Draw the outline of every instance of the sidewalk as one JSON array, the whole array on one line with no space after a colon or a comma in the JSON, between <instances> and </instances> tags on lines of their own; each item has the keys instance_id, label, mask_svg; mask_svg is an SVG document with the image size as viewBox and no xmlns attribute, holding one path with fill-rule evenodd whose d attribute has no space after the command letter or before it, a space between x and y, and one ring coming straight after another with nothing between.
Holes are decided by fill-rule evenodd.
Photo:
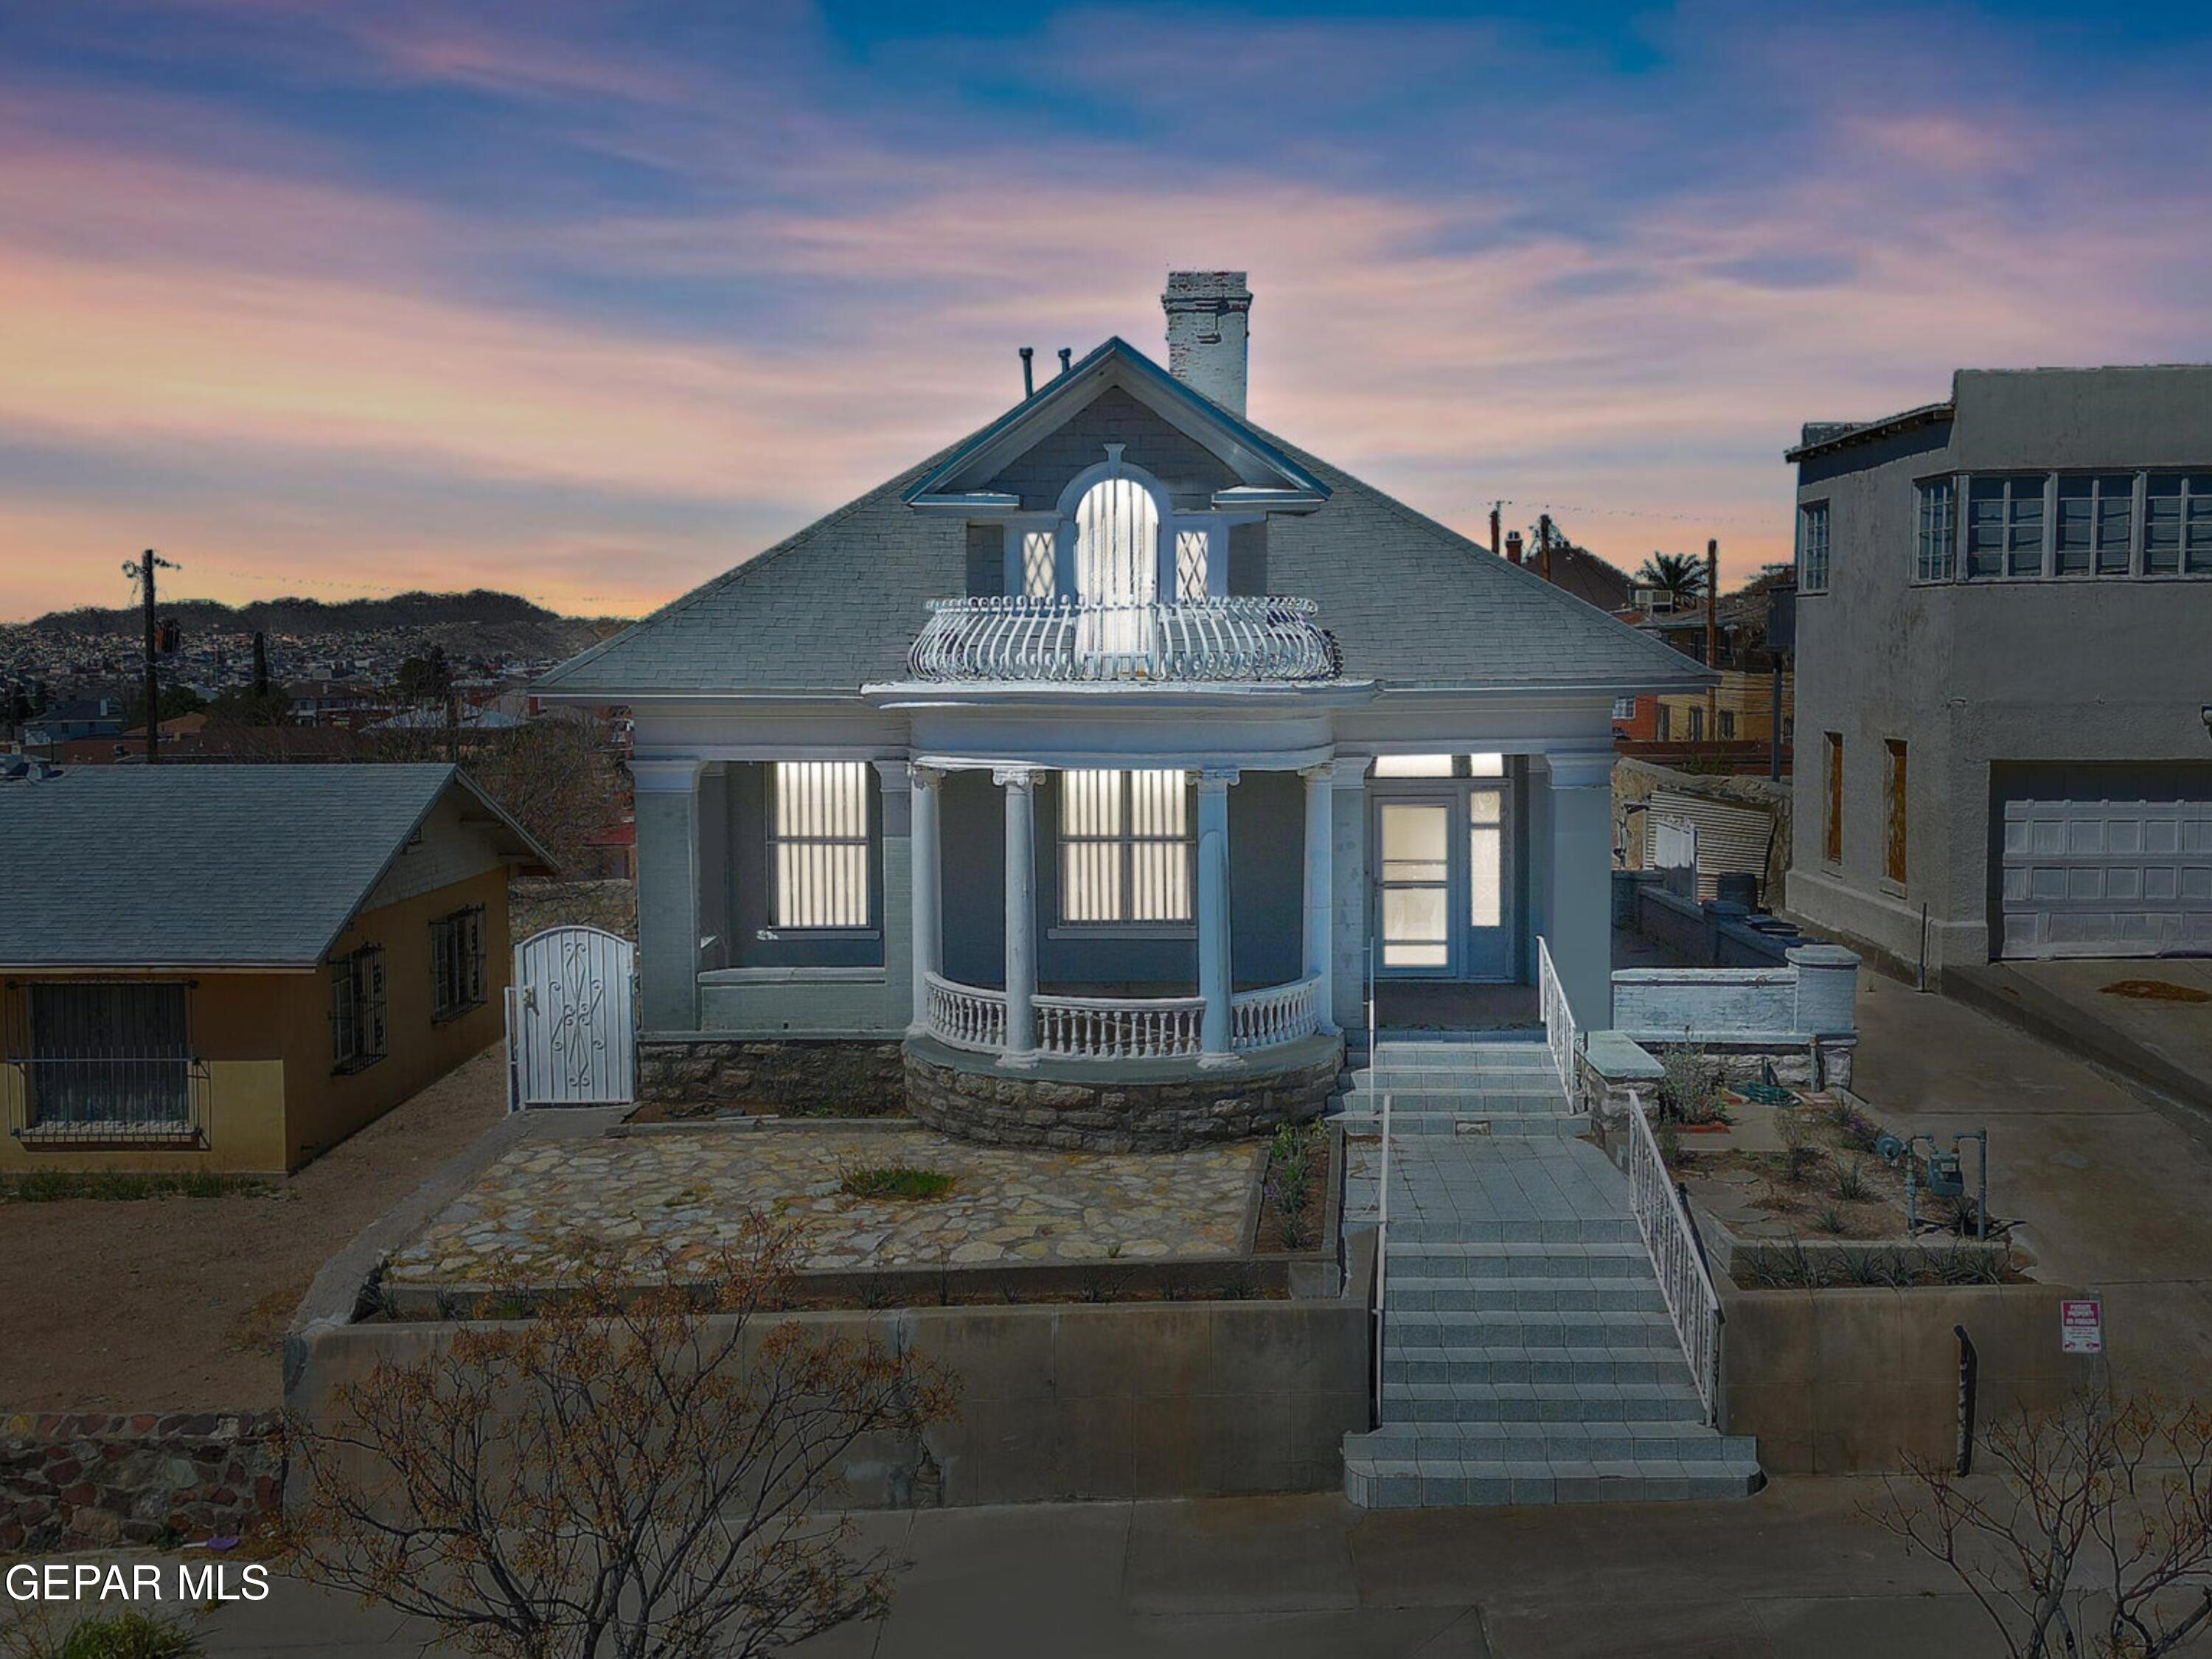
<instances>
[{"instance_id":1,"label":"sidewalk","mask_svg":"<svg viewBox=\"0 0 2212 1659\"><path fill-rule=\"evenodd\" d=\"M1942 979L1946 994L2191 1106L2212 1112L2212 1002L2186 1000L2190 994L2212 997L2212 958L2165 958L2136 960L2065 960L1996 963L1947 969ZM2165 988L2167 997L2112 995L2105 987L2130 982Z\"/></svg>"},{"instance_id":2,"label":"sidewalk","mask_svg":"<svg viewBox=\"0 0 2212 1659\"><path fill-rule=\"evenodd\" d=\"M1840 1659L1872 1653L1977 1655L1997 1650L1979 1613L1940 1568L1916 1559L1859 1512L1882 1495L1879 1482L1780 1480L1751 1500L1657 1505L1360 1512L1332 1495L1182 1503L968 1510L872 1516L868 1538L905 1560L888 1622L836 1631L795 1651L807 1659L1025 1659L1043 1653L1071 1659ZM232 1659L302 1659L309 1653L375 1659L421 1654L421 1638L392 1616L287 1582L266 1604L227 1608L211 1621L209 1652Z\"/></svg>"},{"instance_id":3,"label":"sidewalk","mask_svg":"<svg viewBox=\"0 0 2212 1659\"><path fill-rule=\"evenodd\" d=\"M2202 1395L2212 1373L2212 1222L2205 1196L2212 1188L2212 1117L2154 1100L2055 1046L1945 996L1922 994L1883 975L1864 974L1857 1003L1860 1033L1853 1085L1881 1121L1899 1133L1990 1129L1992 1212L2025 1223L2017 1235L2035 1256L2034 1276L2101 1293L2113 1380L2121 1387Z\"/></svg>"}]
</instances>

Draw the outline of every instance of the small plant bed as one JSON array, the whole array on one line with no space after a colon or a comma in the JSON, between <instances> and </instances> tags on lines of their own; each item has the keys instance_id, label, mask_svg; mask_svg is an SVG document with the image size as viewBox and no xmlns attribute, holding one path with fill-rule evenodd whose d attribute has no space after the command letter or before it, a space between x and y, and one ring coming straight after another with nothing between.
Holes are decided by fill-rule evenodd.
<instances>
[{"instance_id":1,"label":"small plant bed","mask_svg":"<svg viewBox=\"0 0 2212 1659\"><path fill-rule=\"evenodd\" d=\"M1909 1238L1903 1162L1887 1164L1875 1151L1883 1129L1847 1100L1812 1098L1795 1108L1747 1108L1747 1119L1771 1118L1774 1146L1702 1149L1672 1123L1655 1124L1662 1155L1698 1204L1746 1243L1767 1241L1897 1242ZM1940 1249L1944 1239L1972 1239L1971 1210L1929 1195L1923 1186L1918 1197L1922 1247Z\"/></svg>"},{"instance_id":2,"label":"small plant bed","mask_svg":"<svg viewBox=\"0 0 2212 1659\"><path fill-rule=\"evenodd\" d=\"M839 1188L846 1195L863 1199L890 1198L921 1201L941 1198L955 1187L958 1177L942 1170L901 1164L873 1166L847 1166L840 1174Z\"/></svg>"},{"instance_id":3,"label":"small plant bed","mask_svg":"<svg viewBox=\"0 0 2212 1659\"><path fill-rule=\"evenodd\" d=\"M1971 1243L1929 1243L1892 1242L1863 1245L1838 1244L1826 1247L1801 1240L1737 1247L1729 1274L1744 1289L1907 1288L1963 1287L2026 1282L2026 1276L2004 1245L1978 1246Z\"/></svg>"},{"instance_id":4,"label":"small plant bed","mask_svg":"<svg viewBox=\"0 0 2212 1659\"><path fill-rule=\"evenodd\" d=\"M81 1172L41 1170L11 1178L0 1178L0 1202L135 1201L171 1198L215 1199L234 1196L276 1196L281 1190L276 1182L262 1177L229 1176L210 1172L188 1172L175 1174L136 1174L118 1171Z\"/></svg>"},{"instance_id":5,"label":"small plant bed","mask_svg":"<svg viewBox=\"0 0 2212 1659\"><path fill-rule=\"evenodd\" d=\"M905 1120L908 1115L902 1105L886 1105L875 1099L836 1101L815 1099L799 1103L751 1099L735 1102L679 1101L641 1103L622 1119L628 1125L692 1124L772 1118L812 1121Z\"/></svg>"},{"instance_id":6,"label":"small plant bed","mask_svg":"<svg viewBox=\"0 0 2212 1659\"><path fill-rule=\"evenodd\" d=\"M1259 1253L1311 1251L1322 1243L1332 1175L1329 1136L1323 1124L1317 1122L1280 1127L1269 1139L1255 1248Z\"/></svg>"}]
</instances>

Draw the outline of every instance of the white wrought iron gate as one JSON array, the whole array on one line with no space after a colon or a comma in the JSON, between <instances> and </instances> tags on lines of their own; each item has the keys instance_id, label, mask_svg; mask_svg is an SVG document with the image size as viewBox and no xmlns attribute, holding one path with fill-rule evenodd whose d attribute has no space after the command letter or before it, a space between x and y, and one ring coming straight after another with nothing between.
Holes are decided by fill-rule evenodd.
<instances>
[{"instance_id":1,"label":"white wrought iron gate","mask_svg":"<svg viewBox=\"0 0 2212 1659\"><path fill-rule=\"evenodd\" d=\"M615 934L582 925L547 929L517 945L507 1009L510 1109L544 1105L625 1103L634 1098L635 1031L633 994L635 946Z\"/></svg>"}]
</instances>

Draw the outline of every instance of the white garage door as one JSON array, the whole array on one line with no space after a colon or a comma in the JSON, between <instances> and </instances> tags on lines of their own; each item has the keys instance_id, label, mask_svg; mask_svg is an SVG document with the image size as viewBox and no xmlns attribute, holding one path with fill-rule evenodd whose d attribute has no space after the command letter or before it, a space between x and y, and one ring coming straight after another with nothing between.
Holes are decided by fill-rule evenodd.
<instances>
[{"instance_id":1,"label":"white garage door","mask_svg":"<svg viewBox=\"0 0 2212 1659\"><path fill-rule=\"evenodd\" d=\"M2092 798L2124 793L2072 783L2063 792L2017 793L2002 800L2002 954L2009 958L2136 957L2212 953L2212 791L2202 769L2175 769L2171 781L2136 772L2127 798Z\"/></svg>"}]
</instances>

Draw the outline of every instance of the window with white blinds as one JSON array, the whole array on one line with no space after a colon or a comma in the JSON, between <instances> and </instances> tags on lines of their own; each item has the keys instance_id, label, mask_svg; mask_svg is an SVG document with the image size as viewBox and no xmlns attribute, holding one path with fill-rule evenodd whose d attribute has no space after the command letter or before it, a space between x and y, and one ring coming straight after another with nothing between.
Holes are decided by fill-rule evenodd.
<instances>
[{"instance_id":1,"label":"window with white blinds","mask_svg":"<svg viewBox=\"0 0 2212 1659\"><path fill-rule=\"evenodd\" d=\"M864 928L871 924L866 763L797 762L775 763L771 773L770 854L773 925L779 929Z\"/></svg>"},{"instance_id":2,"label":"window with white blinds","mask_svg":"<svg viewBox=\"0 0 2212 1659\"><path fill-rule=\"evenodd\" d=\"M1061 921L1072 925L1186 923L1193 920L1194 838L1191 792L1187 774L1172 770L1073 770L1060 774L1060 874Z\"/></svg>"}]
</instances>

